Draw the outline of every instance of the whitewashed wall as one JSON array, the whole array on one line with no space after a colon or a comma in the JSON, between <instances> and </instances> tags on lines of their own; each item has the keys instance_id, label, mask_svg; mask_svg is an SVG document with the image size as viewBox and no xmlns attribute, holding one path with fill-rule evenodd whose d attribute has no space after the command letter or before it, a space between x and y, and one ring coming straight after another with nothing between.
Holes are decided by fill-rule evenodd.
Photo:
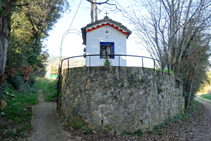
<instances>
[{"instance_id":1,"label":"whitewashed wall","mask_svg":"<svg viewBox=\"0 0 211 141\"><path fill-rule=\"evenodd\" d=\"M94 30L87 33L86 38L86 53L87 55L92 54L100 54L100 42L114 42L114 54L126 54L126 35L123 34L112 27L108 26L105 26ZM86 66L103 66L105 61L105 59L100 59L100 56L92 56L91 58L89 57L86 58ZM121 57L115 56L115 59L109 59L112 61L111 65L114 66L119 66L119 62L120 62L120 66L126 66L126 57ZM108 33L106 33L106 30L108 30Z\"/></svg>"}]
</instances>

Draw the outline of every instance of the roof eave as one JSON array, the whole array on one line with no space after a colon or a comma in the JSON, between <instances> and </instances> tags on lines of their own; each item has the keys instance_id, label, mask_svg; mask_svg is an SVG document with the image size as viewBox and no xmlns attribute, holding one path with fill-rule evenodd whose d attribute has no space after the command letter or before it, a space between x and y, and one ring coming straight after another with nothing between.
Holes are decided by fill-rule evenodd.
<instances>
[{"instance_id":1,"label":"roof eave","mask_svg":"<svg viewBox=\"0 0 211 141\"><path fill-rule=\"evenodd\" d=\"M126 27L120 23L112 20L113 19L109 19L106 15L106 17L104 17L104 19L96 21L92 23L86 25L85 27L81 28L82 33L83 45L86 45L86 29L93 26L94 25L104 22L107 22L105 21L113 23L117 25L123 29L127 31L127 37L125 38L129 39L128 38L132 32L133 31L131 31Z\"/></svg>"}]
</instances>

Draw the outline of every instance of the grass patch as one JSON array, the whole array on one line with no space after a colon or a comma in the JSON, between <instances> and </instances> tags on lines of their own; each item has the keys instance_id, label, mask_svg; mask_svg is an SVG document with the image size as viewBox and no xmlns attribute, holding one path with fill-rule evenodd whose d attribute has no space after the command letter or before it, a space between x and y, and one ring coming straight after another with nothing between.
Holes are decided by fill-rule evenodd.
<instances>
[{"instance_id":1,"label":"grass patch","mask_svg":"<svg viewBox=\"0 0 211 141\"><path fill-rule=\"evenodd\" d=\"M15 140L21 137L27 137L27 135L29 135L32 130L31 121L32 114L32 110L31 106L38 103L38 91L43 88L43 93L45 97L45 101L50 101L55 98L57 94L56 87L56 82L58 81L54 80L53 81L43 78L36 78L36 81L32 88L28 86L26 87L25 88L23 92L19 92L15 89L8 83L4 84L3 94L5 94L0 99L1 99L7 102L7 105L3 111L0 108L0 112L5 112L5 116L0 116L0 140ZM16 96L13 99L11 95L12 94ZM6 94L7 91L9 95Z\"/></svg>"},{"instance_id":2,"label":"grass patch","mask_svg":"<svg viewBox=\"0 0 211 141\"><path fill-rule=\"evenodd\" d=\"M210 100L211 100L211 94L202 94L200 97Z\"/></svg>"},{"instance_id":3,"label":"grass patch","mask_svg":"<svg viewBox=\"0 0 211 141\"><path fill-rule=\"evenodd\" d=\"M21 137L25 137L32 129L31 122L32 110L31 105L38 103L38 95L33 88L28 88L25 93L20 93L11 86L10 84L6 83L5 82L3 92L4 94L2 98L1 99L7 102L7 105L3 111L0 110L0 112L4 112L5 114L5 116L0 117L0 140L3 139L15 139ZM13 99L10 95L11 94L15 95L15 97ZM6 91L9 94L9 95L6 95Z\"/></svg>"},{"instance_id":4,"label":"grass patch","mask_svg":"<svg viewBox=\"0 0 211 141\"><path fill-rule=\"evenodd\" d=\"M30 106L38 103L38 98L37 100L38 94L36 93L29 93L25 94L23 93L19 93L8 84L6 84L6 86L5 91L9 93L9 94L13 94L15 95L14 99L10 98L10 96L5 96L4 99L7 103L7 107L5 108L4 112L6 115L5 117L8 119L12 121L20 121L24 122L28 120L29 116L26 114L31 114L31 112L29 113L26 112L28 107L30 107Z\"/></svg>"},{"instance_id":5,"label":"grass patch","mask_svg":"<svg viewBox=\"0 0 211 141\"><path fill-rule=\"evenodd\" d=\"M35 86L33 86L37 88L35 89L43 89L43 91L42 92L45 97L45 101L49 102L50 101L55 100L53 99L57 97L57 80L51 80L44 78L38 78L40 77L36 78Z\"/></svg>"}]
</instances>

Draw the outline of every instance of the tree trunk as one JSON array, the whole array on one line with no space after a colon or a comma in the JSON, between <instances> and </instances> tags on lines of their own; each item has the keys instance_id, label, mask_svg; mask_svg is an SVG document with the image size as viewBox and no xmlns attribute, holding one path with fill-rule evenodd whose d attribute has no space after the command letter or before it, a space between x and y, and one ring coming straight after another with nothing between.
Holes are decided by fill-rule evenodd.
<instances>
[{"instance_id":1,"label":"tree trunk","mask_svg":"<svg viewBox=\"0 0 211 141\"><path fill-rule=\"evenodd\" d=\"M8 21L6 17L1 17L0 22L1 22L0 25L1 23L0 28L0 86L2 85L3 81L3 77L5 70L6 62L7 54L8 40L9 30L8 25Z\"/></svg>"},{"instance_id":2,"label":"tree trunk","mask_svg":"<svg viewBox=\"0 0 211 141\"><path fill-rule=\"evenodd\" d=\"M190 102L190 99L192 91L193 81L194 81L192 77L192 79L190 89L187 101L185 108L185 109L189 109L188 108Z\"/></svg>"},{"instance_id":3,"label":"tree trunk","mask_svg":"<svg viewBox=\"0 0 211 141\"><path fill-rule=\"evenodd\" d=\"M94 4L95 14L95 21L97 21L98 20L97 15L97 4ZM93 1L96 3L96 0Z\"/></svg>"},{"instance_id":4,"label":"tree trunk","mask_svg":"<svg viewBox=\"0 0 211 141\"><path fill-rule=\"evenodd\" d=\"M193 76L191 82L189 93L186 105L185 104L185 109L189 109L188 108L190 101L192 90L195 76L194 78L195 74L196 69L197 71L198 62L194 68L194 71Z\"/></svg>"}]
</instances>

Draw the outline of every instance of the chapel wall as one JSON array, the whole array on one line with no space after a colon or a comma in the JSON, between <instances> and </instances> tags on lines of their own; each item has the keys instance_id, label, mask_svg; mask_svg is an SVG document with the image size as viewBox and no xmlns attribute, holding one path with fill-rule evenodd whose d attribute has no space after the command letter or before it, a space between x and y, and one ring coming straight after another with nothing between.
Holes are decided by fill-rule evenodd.
<instances>
[{"instance_id":1,"label":"chapel wall","mask_svg":"<svg viewBox=\"0 0 211 141\"><path fill-rule=\"evenodd\" d=\"M126 35L123 34L112 27L108 26L104 26L104 27L99 28L87 33L86 43L86 53L87 55L94 54L100 54L100 42L114 42L114 54L126 54ZM100 56L92 56L91 58L87 56L86 59L86 66L104 66L105 59L100 59ZM121 57L115 56L115 59L110 59L112 62L111 66L126 66L126 57ZM108 31L108 33L105 32ZM120 65L119 63L120 61Z\"/></svg>"},{"instance_id":2,"label":"chapel wall","mask_svg":"<svg viewBox=\"0 0 211 141\"><path fill-rule=\"evenodd\" d=\"M97 131L120 134L123 132L135 132L139 129L146 131L152 130L154 126L163 123L167 118L171 118L179 114L183 113L184 107L184 98L182 92L182 88L179 84L176 87L174 75L162 74L158 71L154 72L153 69L134 67L105 67L84 67L67 69L63 70L63 75L61 95L59 97L58 107L65 123L70 126L74 126L73 122L83 126L79 128L90 128Z\"/></svg>"}]
</instances>

